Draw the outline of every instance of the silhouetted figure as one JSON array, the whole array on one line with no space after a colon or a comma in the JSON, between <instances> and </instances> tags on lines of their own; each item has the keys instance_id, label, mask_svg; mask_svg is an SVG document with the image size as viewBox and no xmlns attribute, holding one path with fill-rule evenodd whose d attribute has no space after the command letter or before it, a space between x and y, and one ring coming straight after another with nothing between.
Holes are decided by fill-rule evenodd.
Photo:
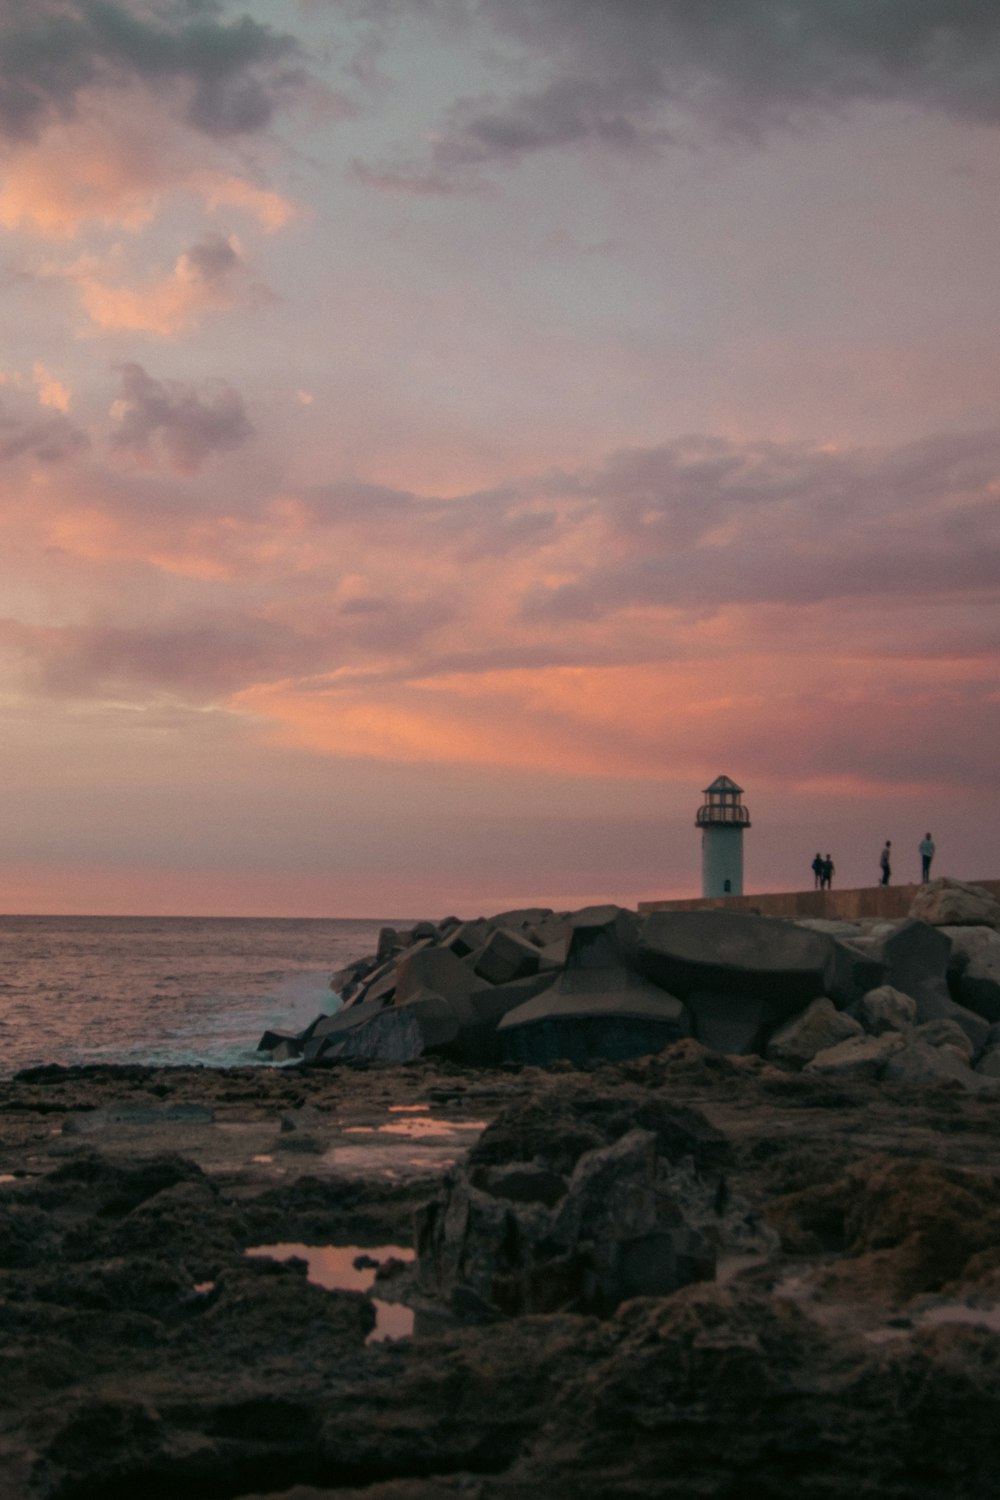
<instances>
[{"instance_id":1,"label":"silhouetted figure","mask_svg":"<svg viewBox=\"0 0 1000 1500\"><path fill-rule=\"evenodd\" d=\"M889 886L891 875L891 841L887 840L881 852L879 863L881 871L881 879L880 884L883 886Z\"/></svg>"},{"instance_id":2,"label":"silhouetted figure","mask_svg":"<svg viewBox=\"0 0 1000 1500\"><path fill-rule=\"evenodd\" d=\"M814 876L814 885L816 889L822 889L824 881L824 861L820 852L817 852L811 866Z\"/></svg>"},{"instance_id":3,"label":"silhouetted figure","mask_svg":"<svg viewBox=\"0 0 1000 1500\"><path fill-rule=\"evenodd\" d=\"M919 847L922 863L922 882L926 883L930 877L931 863L935 853L935 845L930 832L927 832Z\"/></svg>"},{"instance_id":4,"label":"silhouetted figure","mask_svg":"<svg viewBox=\"0 0 1000 1500\"><path fill-rule=\"evenodd\" d=\"M828 853L822 861L822 869L821 888L829 890L832 889L832 879L835 872L835 867L831 855Z\"/></svg>"}]
</instances>

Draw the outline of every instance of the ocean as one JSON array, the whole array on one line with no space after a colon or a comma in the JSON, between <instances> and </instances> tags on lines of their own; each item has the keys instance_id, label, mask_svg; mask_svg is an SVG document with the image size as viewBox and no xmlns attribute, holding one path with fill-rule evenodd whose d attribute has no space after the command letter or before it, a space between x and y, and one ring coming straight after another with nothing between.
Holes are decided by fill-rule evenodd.
<instances>
[{"instance_id":1,"label":"ocean","mask_svg":"<svg viewBox=\"0 0 1000 1500\"><path fill-rule=\"evenodd\" d=\"M374 950L382 920L299 919L54 917L0 916L0 1077L40 1064L268 1065L255 1048L266 1027L299 1031L318 1014L339 1004L329 987L332 973L347 962Z\"/></svg>"}]
</instances>

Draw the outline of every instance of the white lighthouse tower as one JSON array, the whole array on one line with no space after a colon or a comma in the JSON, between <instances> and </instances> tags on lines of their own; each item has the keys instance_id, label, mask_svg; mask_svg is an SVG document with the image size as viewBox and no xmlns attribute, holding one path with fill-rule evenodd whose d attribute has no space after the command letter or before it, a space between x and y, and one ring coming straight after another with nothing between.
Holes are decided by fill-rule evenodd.
<instances>
[{"instance_id":1,"label":"white lighthouse tower","mask_svg":"<svg viewBox=\"0 0 1000 1500\"><path fill-rule=\"evenodd\" d=\"M706 800L697 812L696 824L702 831L702 895L707 897L743 894L743 830L750 826L749 810L741 804L742 788L725 775L720 775L704 792Z\"/></svg>"}]
</instances>

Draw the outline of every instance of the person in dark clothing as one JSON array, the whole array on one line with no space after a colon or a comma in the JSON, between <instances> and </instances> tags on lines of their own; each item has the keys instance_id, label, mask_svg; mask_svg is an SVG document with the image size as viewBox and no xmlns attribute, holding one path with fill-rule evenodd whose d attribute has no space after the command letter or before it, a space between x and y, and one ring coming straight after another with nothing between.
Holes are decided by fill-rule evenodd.
<instances>
[{"instance_id":1,"label":"person in dark clothing","mask_svg":"<svg viewBox=\"0 0 1000 1500\"><path fill-rule=\"evenodd\" d=\"M824 861L821 854L817 852L811 866L814 876L814 885L816 889L823 889L824 867Z\"/></svg>"},{"instance_id":2,"label":"person in dark clothing","mask_svg":"<svg viewBox=\"0 0 1000 1500\"><path fill-rule=\"evenodd\" d=\"M884 886L889 886L891 875L891 841L887 840L881 852L880 859L881 879L880 884Z\"/></svg>"},{"instance_id":3,"label":"person in dark clothing","mask_svg":"<svg viewBox=\"0 0 1000 1500\"><path fill-rule=\"evenodd\" d=\"M828 890L832 888L832 878L835 871L835 867L831 856L828 852L822 862L822 872L821 887Z\"/></svg>"}]
</instances>

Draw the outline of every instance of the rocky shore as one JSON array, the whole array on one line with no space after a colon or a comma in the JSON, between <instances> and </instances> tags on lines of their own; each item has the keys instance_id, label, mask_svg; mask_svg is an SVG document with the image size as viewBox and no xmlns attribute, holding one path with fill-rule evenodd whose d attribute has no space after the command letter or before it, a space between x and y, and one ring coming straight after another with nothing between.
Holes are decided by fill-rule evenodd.
<instances>
[{"instance_id":1,"label":"rocky shore","mask_svg":"<svg viewBox=\"0 0 1000 1500\"><path fill-rule=\"evenodd\" d=\"M41 1068L0 1085L1 1494L32 1500L119 1500L137 1495L215 1500L410 1500L610 1497L992 1497L1000 1398L1000 1083L992 1071L994 914L955 882L944 882L909 923L849 933L802 927L779 943L732 928L697 948L690 928L638 925L615 909L576 921L547 985L488 1020L474 1004L452 1035L422 968L453 949L451 923L398 942L347 978L370 1019L406 1010L407 982L439 1026L409 1059L391 1063L358 1046L269 1069ZM316 1268L331 1246L373 1281L365 1290L330 1289ZM386 1338L381 1316L394 1305L412 1311L413 1333ZM523 1035L504 1044L501 1021L547 992L546 1007L503 1029ZM663 1039L652 990L668 999Z\"/></svg>"}]
</instances>

